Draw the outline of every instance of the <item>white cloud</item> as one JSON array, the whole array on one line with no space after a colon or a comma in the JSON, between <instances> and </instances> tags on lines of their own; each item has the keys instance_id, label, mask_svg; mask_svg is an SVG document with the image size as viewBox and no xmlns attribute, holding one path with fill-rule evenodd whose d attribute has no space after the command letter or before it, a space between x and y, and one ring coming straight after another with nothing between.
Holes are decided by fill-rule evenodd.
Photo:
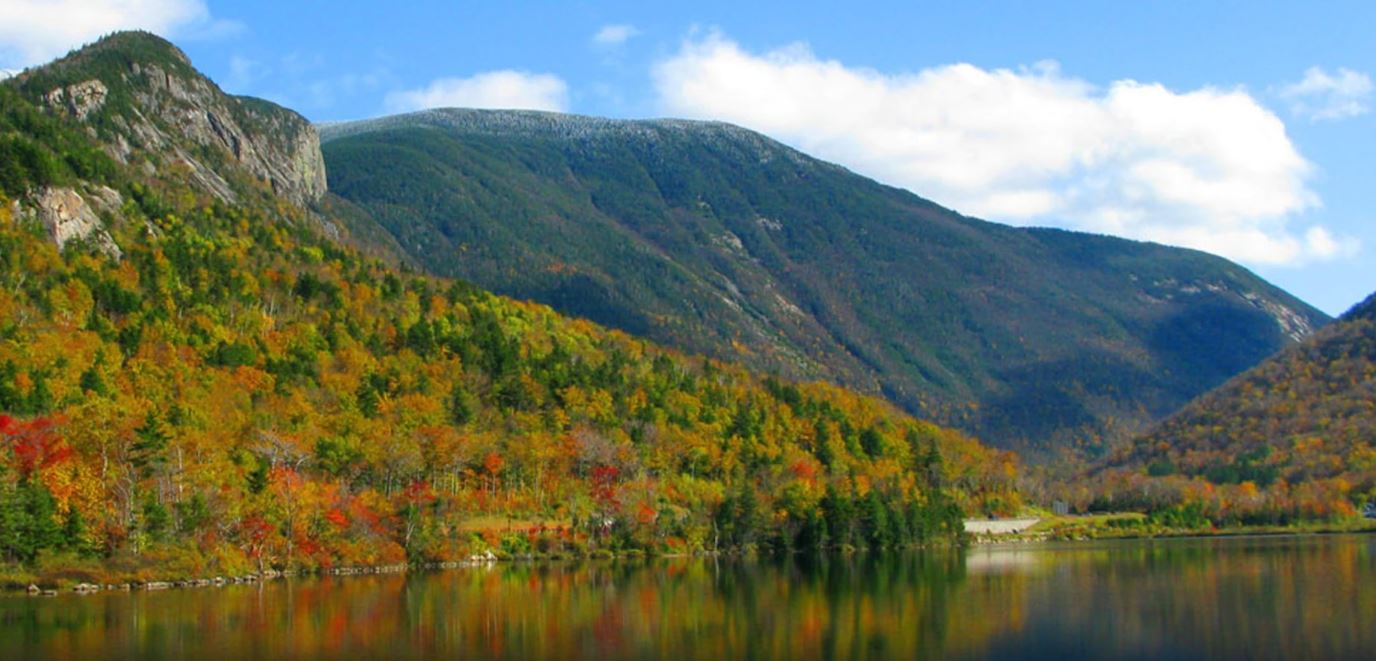
<instances>
[{"instance_id":1,"label":"white cloud","mask_svg":"<svg viewBox=\"0 0 1376 661\"><path fill-rule=\"evenodd\" d=\"M1305 182L1312 168L1287 137L1285 124L1242 89L1206 88L1177 93L1159 84L1120 80L1103 89L1062 73L1054 62L1024 68L988 70L964 63L907 73L887 74L816 57L805 44L752 54L716 32L688 39L677 53L655 65L654 78L661 109L667 114L729 121L756 129L875 178L904 187L963 212L1008 222L1060 226L1199 248L1255 264L1293 264L1345 254L1334 247L1352 243L1315 226L1298 236L1287 225L1298 214L1321 204Z\"/></svg>"},{"instance_id":2,"label":"white cloud","mask_svg":"<svg viewBox=\"0 0 1376 661\"><path fill-rule=\"evenodd\" d=\"M163 35L178 34L195 37L214 37L238 30L238 24L213 18L202 0L3 0L0 4L0 65L29 66L44 63L103 35L117 30L141 28Z\"/></svg>"},{"instance_id":3,"label":"white cloud","mask_svg":"<svg viewBox=\"0 0 1376 661\"><path fill-rule=\"evenodd\" d=\"M10 69L0 69L0 81L1 81L14 76L20 72L18 70Z\"/></svg>"},{"instance_id":4,"label":"white cloud","mask_svg":"<svg viewBox=\"0 0 1376 661\"><path fill-rule=\"evenodd\" d=\"M1300 81L1282 87L1279 91L1279 96L1289 103L1293 113L1313 121L1336 120L1358 116L1369 112L1373 85L1369 75L1341 67L1333 75L1318 67L1310 67Z\"/></svg>"},{"instance_id":5,"label":"white cloud","mask_svg":"<svg viewBox=\"0 0 1376 661\"><path fill-rule=\"evenodd\" d=\"M1338 257L1351 258L1356 256L1360 247L1357 241L1349 237L1334 237L1326 228L1316 226L1308 229L1305 235L1305 243L1308 251L1323 259Z\"/></svg>"},{"instance_id":6,"label":"white cloud","mask_svg":"<svg viewBox=\"0 0 1376 661\"><path fill-rule=\"evenodd\" d=\"M424 88L388 93L385 103L390 112L400 112L439 107L458 107L504 109L528 109L564 112L568 106L568 90L565 82L557 76L508 70L481 73L467 78L449 78L437 79Z\"/></svg>"},{"instance_id":7,"label":"white cloud","mask_svg":"<svg viewBox=\"0 0 1376 661\"><path fill-rule=\"evenodd\" d=\"M606 47L621 45L631 38L640 34L640 30L629 24L610 24L602 27L592 38L593 44Z\"/></svg>"},{"instance_id":8,"label":"white cloud","mask_svg":"<svg viewBox=\"0 0 1376 661\"><path fill-rule=\"evenodd\" d=\"M237 91L245 89L266 75L267 69L258 61L237 54L231 56L229 62L229 75L223 86L227 89Z\"/></svg>"}]
</instances>

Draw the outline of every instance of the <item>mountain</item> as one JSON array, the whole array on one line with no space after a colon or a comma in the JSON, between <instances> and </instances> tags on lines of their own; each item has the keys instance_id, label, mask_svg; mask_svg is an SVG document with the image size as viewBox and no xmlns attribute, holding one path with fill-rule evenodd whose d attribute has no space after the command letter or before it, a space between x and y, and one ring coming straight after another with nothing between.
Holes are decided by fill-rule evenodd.
<instances>
[{"instance_id":1,"label":"mountain","mask_svg":"<svg viewBox=\"0 0 1376 661\"><path fill-rule=\"evenodd\" d=\"M1162 479L1177 478L1206 483L1217 493L1232 494L1242 485L1268 517L1278 512L1303 510L1306 515L1353 514L1354 506L1376 498L1376 298L1375 294L1308 339L1285 350L1193 402L1177 414L1110 457L1104 472L1134 473Z\"/></svg>"},{"instance_id":2,"label":"mountain","mask_svg":"<svg viewBox=\"0 0 1376 661\"><path fill-rule=\"evenodd\" d=\"M259 98L228 95L194 69L186 55L166 41L145 32L118 32L51 64L23 72L7 82L37 108L84 128L117 164L160 177L175 169L218 202L272 204L281 199L304 209L326 234L394 263L409 262L389 235L351 204L327 193L324 163L316 130L300 114ZM58 206L75 209L73 216L90 217L83 207L117 204L110 191L63 191L67 204L55 200L37 206L50 212ZM68 236L86 237L87 227L99 234L88 220L60 230L54 213L44 213L45 220L61 245ZM94 173L79 169L76 174L89 184Z\"/></svg>"},{"instance_id":3,"label":"mountain","mask_svg":"<svg viewBox=\"0 0 1376 661\"><path fill-rule=\"evenodd\" d=\"M546 113L448 109L320 127L331 190L368 211L414 260L433 273L464 278L503 294L528 299L682 349L709 354L793 378L824 379L888 398L910 411L957 426L997 445L1037 452L1074 445L1098 453L1110 439L1123 439L1329 321L1327 316L1224 259L1189 250L1059 230L1009 227L965 217L904 191L887 187L736 126L688 121L625 121Z\"/></svg>"},{"instance_id":4,"label":"mountain","mask_svg":"<svg viewBox=\"0 0 1376 661\"><path fill-rule=\"evenodd\" d=\"M325 191L314 129L293 112L259 101L225 96L170 44L148 33L121 33L0 84L0 574L13 577L14 562L74 581L114 582L420 561L456 561L485 551L508 555L691 551L755 547L883 546L957 539L963 511L1010 512L1019 508L1014 458L951 430L909 417L888 403L821 383L801 384L760 377L730 364L688 356L531 304L498 297L461 281L419 275L341 243L339 233L372 222L368 214Z\"/></svg>"},{"instance_id":5,"label":"mountain","mask_svg":"<svg viewBox=\"0 0 1376 661\"><path fill-rule=\"evenodd\" d=\"M117 33L52 64L23 73L14 82L49 111L93 129L115 159L126 165L137 160L142 167L185 167L196 184L224 202L235 202L240 196L229 179L252 179L265 182L272 192L301 206L318 201L326 190L325 172L316 131L297 113L257 98L229 96L196 72L182 51L143 32Z\"/></svg>"}]
</instances>

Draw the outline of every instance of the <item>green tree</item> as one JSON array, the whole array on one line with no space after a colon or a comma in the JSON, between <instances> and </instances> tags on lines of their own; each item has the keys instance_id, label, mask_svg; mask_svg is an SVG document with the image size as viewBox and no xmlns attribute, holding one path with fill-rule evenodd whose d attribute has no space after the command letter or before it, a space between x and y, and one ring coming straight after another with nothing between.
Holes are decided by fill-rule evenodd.
<instances>
[{"instance_id":1,"label":"green tree","mask_svg":"<svg viewBox=\"0 0 1376 661\"><path fill-rule=\"evenodd\" d=\"M171 437L160 415L153 409L146 414L143 424L135 430L135 440L131 447L131 462L142 478L146 478L159 474L166 464L167 460L166 453Z\"/></svg>"},{"instance_id":2,"label":"green tree","mask_svg":"<svg viewBox=\"0 0 1376 661\"><path fill-rule=\"evenodd\" d=\"M855 517L853 504L850 498L841 494L834 484L829 484L823 497L821 507L826 524L827 538L832 546L855 545Z\"/></svg>"},{"instance_id":3,"label":"green tree","mask_svg":"<svg viewBox=\"0 0 1376 661\"><path fill-rule=\"evenodd\" d=\"M32 562L40 551L61 547L63 540L63 530L57 518L56 502L46 488L35 480L24 479L15 484L0 488L0 553L9 561Z\"/></svg>"},{"instance_id":4,"label":"green tree","mask_svg":"<svg viewBox=\"0 0 1376 661\"><path fill-rule=\"evenodd\" d=\"M865 498L862 510L862 526L866 543L870 549L880 549L892 547L895 543L888 506L876 490L871 490Z\"/></svg>"}]
</instances>

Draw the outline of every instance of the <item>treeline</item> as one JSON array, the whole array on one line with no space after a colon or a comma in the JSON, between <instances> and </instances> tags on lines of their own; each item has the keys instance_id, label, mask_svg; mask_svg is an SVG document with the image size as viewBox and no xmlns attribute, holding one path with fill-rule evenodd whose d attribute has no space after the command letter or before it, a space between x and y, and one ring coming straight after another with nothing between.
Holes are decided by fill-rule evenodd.
<instances>
[{"instance_id":1,"label":"treeline","mask_svg":"<svg viewBox=\"0 0 1376 661\"><path fill-rule=\"evenodd\" d=\"M727 364L682 356L534 305L502 299L457 282L399 273L320 237L317 221L284 203L229 206L199 195L168 168L161 179L118 179L125 203L110 228L124 255L117 260L74 243L60 254L39 226L11 217L8 200L0 200L0 407L8 416L0 436L0 556L11 562L43 563L45 557L87 557L108 567L182 567L199 573L457 559L482 550L510 553L685 552L752 547L790 549L845 545L880 547L953 538L965 513L1011 512L1020 506L1013 458L946 429L909 418L883 402L824 385L762 380Z\"/></svg>"}]
</instances>

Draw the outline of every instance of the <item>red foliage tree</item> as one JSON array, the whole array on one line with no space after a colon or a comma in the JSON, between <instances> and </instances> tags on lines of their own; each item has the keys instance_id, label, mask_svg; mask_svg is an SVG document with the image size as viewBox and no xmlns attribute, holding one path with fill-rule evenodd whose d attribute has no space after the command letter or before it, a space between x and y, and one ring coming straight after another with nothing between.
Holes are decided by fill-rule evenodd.
<instances>
[{"instance_id":1,"label":"red foliage tree","mask_svg":"<svg viewBox=\"0 0 1376 661\"><path fill-rule=\"evenodd\" d=\"M13 466L23 478L27 478L35 472L57 465L69 459L73 452L58 432L59 422L53 418L39 417L24 422L7 415L0 415L0 438L4 439L3 445L11 450Z\"/></svg>"}]
</instances>

